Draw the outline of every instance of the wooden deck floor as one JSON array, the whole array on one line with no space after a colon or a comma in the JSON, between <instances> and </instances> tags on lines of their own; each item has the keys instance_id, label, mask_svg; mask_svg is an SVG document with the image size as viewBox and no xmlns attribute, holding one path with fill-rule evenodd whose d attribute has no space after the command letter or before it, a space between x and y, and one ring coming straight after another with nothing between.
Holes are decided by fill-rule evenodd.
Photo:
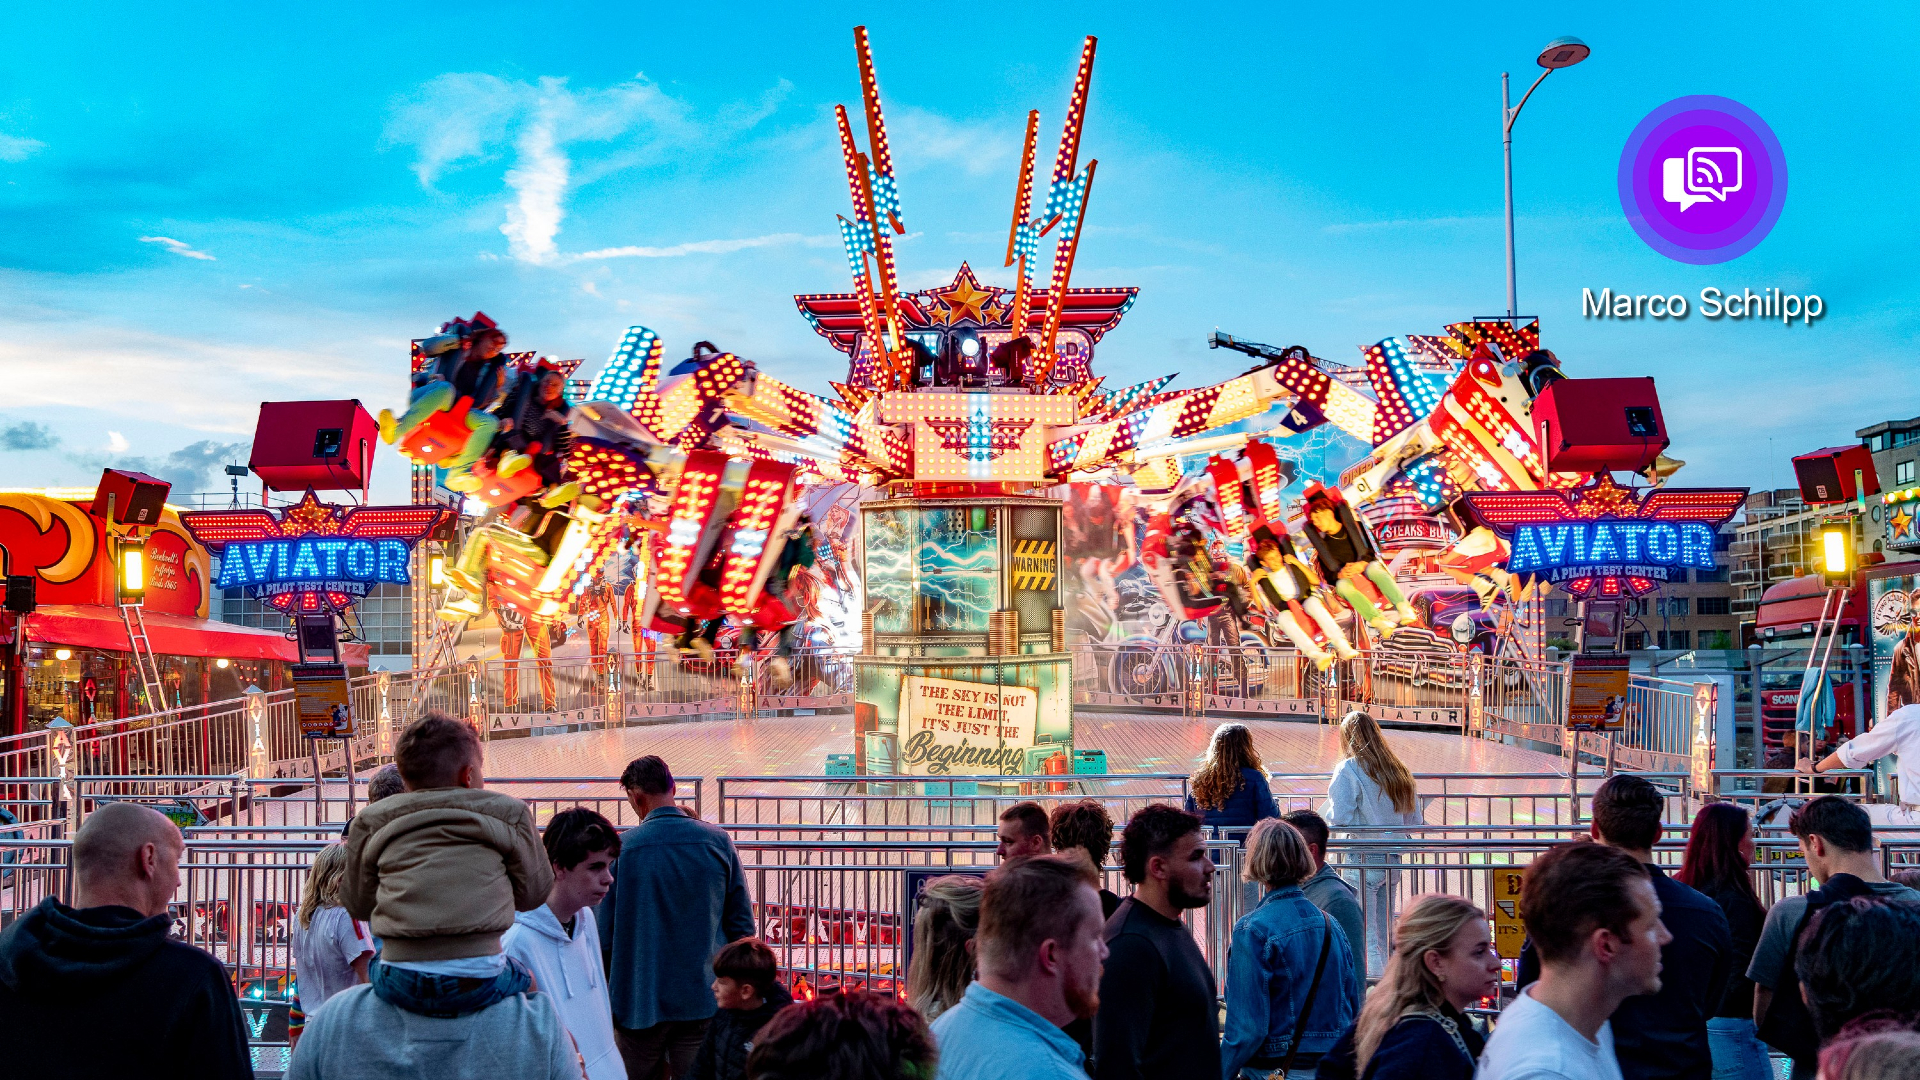
<instances>
[{"instance_id":1,"label":"wooden deck floor","mask_svg":"<svg viewBox=\"0 0 1920 1080\"><path fill-rule=\"evenodd\" d=\"M772 718L744 721L682 723L494 741L487 748L487 775L503 777L614 777L635 757L658 753L681 776L820 775L828 754L851 750L852 717L843 715ZM1106 750L1110 772L1191 772L1201 760L1217 719L1195 721L1173 716L1084 712L1076 716L1075 747ZM1386 733L1390 743L1415 773L1487 774L1500 773L1556 773L1564 766L1552 755L1439 732L1393 730ZM1267 769L1275 774L1328 772L1339 757L1337 730L1333 726L1274 720L1247 720ZM1505 791L1545 781L1488 781L1489 787Z\"/></svg>"}]
</instances>

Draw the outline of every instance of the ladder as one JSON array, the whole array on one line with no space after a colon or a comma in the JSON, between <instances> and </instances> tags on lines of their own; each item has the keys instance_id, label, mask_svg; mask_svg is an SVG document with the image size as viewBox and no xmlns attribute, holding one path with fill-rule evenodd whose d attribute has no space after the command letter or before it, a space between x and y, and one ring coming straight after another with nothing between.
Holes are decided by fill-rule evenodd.
<instances>
[{"instance_id":1,"label":"ladder","mask_svg":"<svg viewBox=\"0 0 1920 1080\"><path fill-rule=\"evenodd\" d=\"M154 652L144 624L143 603L118 605L123 624L126 628L133 658L146 694L148 712L155 713L165 711L169 705L164 698L164 687Z\"/></svg>"},{"instance_id":2,"label":"ladder","mask_svg":"<svg viewBox=\"0 0 1920 1080\"><path fill-rule=\"evenodd\" d=\"M426 687L445 668L451 668L457 658L456 647L471 619L463 617L455 621L436 620L436 626L422 662L415 666L412 683L416 687ZM415 699L413 711L417 718L430 706L431 694L421 693Z\"/></svg>"}]
</instances>

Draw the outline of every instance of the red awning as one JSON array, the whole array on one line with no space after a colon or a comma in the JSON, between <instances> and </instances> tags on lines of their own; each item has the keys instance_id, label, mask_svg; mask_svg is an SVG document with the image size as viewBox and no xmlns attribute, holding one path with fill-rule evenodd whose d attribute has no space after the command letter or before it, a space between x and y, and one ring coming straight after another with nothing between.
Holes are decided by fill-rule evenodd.
<instances>
[{"instance_id":1,"label":"red awning","mask_svg":"<svg viewBox=\"0 0 1920 1080\"><path fill-rule=\"evenodd\" d=\"M155 655L242 659L265 659L295 662L298 658L294 642L277 632L159 612L146 612L143 620ZM43 605L27 618L25 636L29 641L128 652L131 648L127 632L115 608L87 605ZM348 666L366 666L367 646L351 643L343 646Z\"/></svg>"}]
</instances>

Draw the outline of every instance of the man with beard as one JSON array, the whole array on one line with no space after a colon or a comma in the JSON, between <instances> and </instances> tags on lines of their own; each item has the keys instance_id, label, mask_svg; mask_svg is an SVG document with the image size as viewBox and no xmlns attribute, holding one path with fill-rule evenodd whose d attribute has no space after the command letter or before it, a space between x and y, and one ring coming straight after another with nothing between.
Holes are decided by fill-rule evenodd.
<instances>
[{"instance_id":1,"label":"man with beard","mask_svg":"<svg viewBox=\"0 0 1920 1080\"><path fill-rule=\"evenodd\" d=\"M1102 935L1101 904L1089 866L1054 856L1014 858L987 876L974 943L978 974L959 1003L941 1014L931 1026L940 1049L937 1080L1087 1080L1082 1049L1062 1028L1075 1020L1093 1017L1099 1006L1102 964L1108 950Z\"/></svg>"},{"instance_id":2,"label":"man with beard","mask_svg":"<svg viewBox=\"0 0 1920 1080\"><path fill-rule=\"evenodd\" d=\"M1166 804L1150 804L1134 814L1122 833L1123 872L1135 890L1106 923L1105 936L1110 955L1099 987L1102 1006L1095 1017L1093 1076L1098 1080L1201 1078L1215 1080L1221 1075L1216 983L1211 969L1180 917L1182 911L1208 905L1215 868L1201 838L1202 818Z\"/></svg>"}]
</instances>

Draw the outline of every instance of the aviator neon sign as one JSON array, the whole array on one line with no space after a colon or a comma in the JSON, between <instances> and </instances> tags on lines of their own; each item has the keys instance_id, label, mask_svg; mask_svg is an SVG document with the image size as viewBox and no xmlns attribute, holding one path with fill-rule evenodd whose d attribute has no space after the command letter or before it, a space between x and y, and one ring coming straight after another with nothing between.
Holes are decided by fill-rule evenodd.
<instances>
[{"instance_id":1,"label":"aviator neon sign","mask_svg":"<svg viewBox=\"0 0 1920 1080\"><path fill-rule=\"evenodd\" d=\"M1512 574L1537 576L1558 584L1575 597L1636 595L1655 591L1664 580L1684 580L1687 568L1713 570L1717 530L1745 501L1747 489L1653 489L1643 494L1621 487L1604 473L1588 485L1569 491L1547 490L1468 493L1466 498L1476 516L1508 539L1511 551L1506 568Z\"/></svg>"},{"instance_id":2,"label":"aviator neon sign","mask_svg":"<svg viewBox=\"0 0 1920 1080\"><path fill-rule=\"evenodd\" d=\"M275 515L266 508L182 513L182 522L196 540L223 557L217 585L222 588L244 588L249 596L262 599L283 611L345 610L377 584L409 584L412 547L435 527L447 511L435 506L362 507L347 509L319 503L310 489L301 501Z\"/></svg>"}]
</instances>

